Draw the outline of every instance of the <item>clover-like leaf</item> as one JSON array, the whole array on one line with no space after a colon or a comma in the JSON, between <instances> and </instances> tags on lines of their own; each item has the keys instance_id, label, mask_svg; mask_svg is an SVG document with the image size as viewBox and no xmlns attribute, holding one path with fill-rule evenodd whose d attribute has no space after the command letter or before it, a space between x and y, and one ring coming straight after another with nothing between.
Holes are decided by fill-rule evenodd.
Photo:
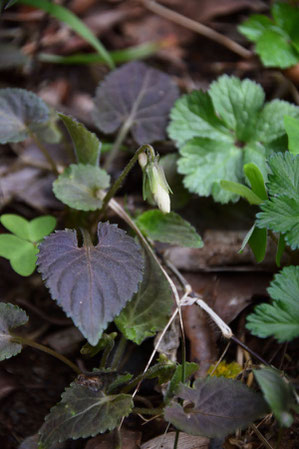
<instances>
[{"instance_id":1,"label":"clover-like leaf","mask_svg":"<svg viewBox=\"0 0 299 449\"><path fill-rule=\"evenodd\" d=\"M265 94L261 86L250 80L246 79L242 81L237 78L224 75L212 83L209 91L205 93L195 91L178 99L171 111L171 122L168 128L169 136L175 140L179 148L180 156L178 163L178 170L184 177L184 185L191 192L203 196L212 195L216 201L225 202L238 200L238 195L221 188L220 184L222 180L235 183L248 183L248 179L243 172L243 167L248 164L255 164L266 181L268 169L265 158L273 151L285 151L284 137L286 137L283 119L284 114L294 117L299 117L299 108L284 101L274 100L264 105Z\"/></svg>"},{"instance_id":2,"label":"clover-like leaf","mask_svg":"<svg viewBox=\"0 0 299 449\"><path fill-rule=\"evenodd\" d=\"M72 164L53 182L53 189L55 196L65 204L75 209L87 211L91 211L101 208L102 204L102 198L100 194L100 191L108 187L110 183L110 177L105 170L101 169L97 166L80 164Z\"/></svg>"},{"instance_id":3,"label":"clover-like leaf","mask_svg":"<svg viewBox=\"0 0 299 449\"><path fill-rule=\"evenodd\" d=\"M111 72L99 86L96 92L95 103L95 107L93 115L95 124L100 130L106 133L112 133L122 126L130 129L135 141L139 144L150 143L154 141L165 139L165 130L168 118L169 111L178 95L178 89L169 76L140 62L131 62Z\"/></svg>"},{"instance_id":4,"label":"clover-like leaf","mask_svg":"<svg viewBox=\"0 0 299 449\"><path fill-rule=\"evenodd\" d=\"M72 382L62 395L62 400L55 406L51 410L39 432L40 434L39 447L42 449L47 449L52 445L70 438L75 439L82 437L84 438L102 433L108 430L112 430L119 425L121 418L126 416L131 412L133 405L131 395L121 394L107 395L100 389L92 388L82 385L78 382Z\"/></svg>"},{"instance_id":5,"label":"clover-like leaf","mask_svg":"<svg viewBox=\"0 0 299 449\"><path fill-rule=\"evenodd\" d=\"M143 258L139 247L131 237L127 236L125 232L117 227L106 222L98 224L97 234L98 242L94 247L86 238L82 247L78 247L76 232L72 230L57 231L46 238L40 246L38 261L39 270L50 291L52 298L56 299L58 303L92 345L96 345L103 331L109 322L117 315L136 291L142 278L143 264Z\"/></svg>"},{"instance_id":6,"label":"clover-like leaf","mask_svg":"<svg viewBox=\"0 0 299 449\"><path fill-rule=\"evenodd\" d=\"M84 125L73 118L69 116L59 113L59 117L61 118L67 129L69 133L73 143L76 156L78 163L87 164L97 166L99 162L101 143L95 134L86 129Z\"/></svg>"},{"instance_id":7,"label":"clover-like leaf","mask_svg":"<svg viewBox=\"0 0 299 449\"><path fill-rule=\"evenodd\" d=\"M3 359L9 358L21 352L22 348L22 345L18 343L12 341L12 336L10 333L11 329L18 327L27 323L28 319L25 311L18 307L9 303L0 302L0 360L5 360Z\"/></svg>"},{"instance_id":8,"label":"clover-like leaf","mask_svg":"<svg viewBox=\"0 0 299 449\"><path fill-rule=\"evenodd\" d=\"M224 437L238 428L243 428L253 421L267 412L267 405L261 395L257 394L240 382L225 378L210 377L203 379L199 379L194 383L194 388L190 388L182 384L177 397L189 402L184 407L177 402L173 402L166 408L164 413L165 419L181 430L193 435L199 435L220 438Z\"/></svg>"},{"instance_id":9,"label":"clover-like leaf","mask_svg":"<svg viewBox=\"0 0 299 449\"><path fill-rule=\"evenodd\" d=\"M23 89L13 88L7 88L5 89L0 89L0 143L4 144L8 142L18 142L24 140L29 136L30 132L34 132L41 124L49 120L49 110L45 103L33 93Z\"/></svg>"},{"instance_id":10,"label":"clover-like leaf","mask_svg":"<svg viewBox=\"0 0 299 449\"><path fill-rule=\"evenodd\" d=\"M164 215L161 211L156 209L145 212L138 217L136 221L137 226L150 238L161 242L170 243L182 246L200 248L203 246L203 241L192 225L178 214L173 212Z\"/></svg>"},{"instance_id":11,"label":"clover-like leaf","mask_svg":"<svg viewBox=\"0 0 299 449\"><path fill-rule=\"evenodd\" d=\"M278 421L283 426L289 427L293 421L293 417L290 410L295 403L292 385L284 378L280 375L279 371L268 367L257 370L253 370L256 379L263 393L266 400Z\"/></svg>"},{"instance_id":12,"label":"clover-like leaf","mask_svg":"<svg viewBox=\"0 0 299 449\"><path fill-rule=\"evenodd\" d=\"M3 214L0 218L1 224L17 236L21 238L29 241L33 243L37 243L45 236L51 233L55 229L56 223L56 219L52 216L49 215L38 217L30 221L21 216L14 214Z\"/></svg>"},{"instance_id":13,"label":"clover-like leaf","mask_svg":"<svg viewBox=\"0 0 299 449\"><path fill-rule=\"evenodd\" d=\"M248 315L246 327L254 334L262 338L273 336L278 339L279 343L291 340L299 336L299 304L298 300L299 294L299 266L290 266L284 268L281 272L275 275L274 279L271 283L268 292L273 300L272 304L263 303L257 306L252 314Z\"/></svg>"},{"instance_id":14,"label":"clover-like leaf","mask_svg":"<svg viewBox=\"0 0 299 449\"><path fill-rule=\"evenodd\" d=\"M145 253L145 267L143 280L137 293L121 312L119 316L114 319L117 326L127 339L133 340L136 344L141 344L143 340L147 337L153 336L158 331L163 329L167 323L171 312L171 308L173 304L172 293L168 283L160 268L157 263L149 253Z\"/></svg>"},{"instance_id":15,"label":"clover-like leaf","mask_svg":"<svg viewBox=\"0 0 299 449\"><path fill-rule=\"evenodd\" d=\"M0 218L0 223L14 234L0 234L0 256L9 260L14 271L23 276L29 276L35 271L38 251L38 245L44 236L50 234L56 226L56 219L51 216L42 216L29 221L22 217L14 214L3 214Z\"/></svg>"},{"instance_id":16,"label":"clover-like leaf","mask_svg":"<svg viewBox=\"0 0 299 449\"><path fill-rule=\"evenodd\" d=\"M14 235L10 234L0 234L0 256L5 258L9 260L11 265L15 272L23 276L27 276L31 275L34 271L36 267L36 257L38 252L38 248L30 242L22 239Z\"/></svg>"}]
</instances>

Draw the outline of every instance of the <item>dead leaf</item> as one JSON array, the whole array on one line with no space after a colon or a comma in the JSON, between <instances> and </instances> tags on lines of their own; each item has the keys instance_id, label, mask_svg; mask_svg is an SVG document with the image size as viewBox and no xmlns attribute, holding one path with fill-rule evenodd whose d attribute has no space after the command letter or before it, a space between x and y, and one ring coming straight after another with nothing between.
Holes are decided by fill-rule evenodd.
<instances>
[{"instance_id":1,"label":"dead leaf","mask_svg":"<svg viewBox=\"0 0 299 449\"><path fill-rule=\"evenodd\" d=\"M208 449L210 439L205 437L195 436L180 432L179 437L178 445L178 449ZM176 432L169 432L171 433L164 434L152 439L145 443L141 444L141 449L173 449L175 440Z\"/></svg>"},{"instance_id":2,"label":"dead leaf","mask_svg":"<svg viewBox=\"0 0 299 449\"><path fill-rule=\"evenodd\" d=\"M172 247L168 248L165 252L165 257L179 269L186 271L215 271L234 270L234 266L241 270L249 271L253 269L257 271L263 270L266 268L271 270L275 269L275 264L276 244L269 239L265 260L257 265L253 253L247 244L242 253L239 253L242 243L247 231L207 230L204 234L203 239L204 243L204 247L199 249L190 248Z\"/></svg>"}]
</instances>

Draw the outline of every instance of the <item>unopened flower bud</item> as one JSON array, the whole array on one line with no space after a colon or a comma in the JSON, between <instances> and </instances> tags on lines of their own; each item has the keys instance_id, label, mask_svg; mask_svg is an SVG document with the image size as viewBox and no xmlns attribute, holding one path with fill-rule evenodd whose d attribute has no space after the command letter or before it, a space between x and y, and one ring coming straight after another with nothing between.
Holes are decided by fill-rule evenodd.
<instances>
[{"instance_id":1,"label":"unopened flower bud","mask_svg":"<svg viewBox=\"0 0 299 449\"><path fill-rule=\"evenodd\" d=\"M146 166L144 170L143 197L152 204L156 204L163 213L170 213L170 198L169 193L171 190L166 180L164 172L158 161L158 158L153 159L155 160L149 162Z\"/></svg>"},{"instance_id":2,"label":"unopened flower bud","mask_svg":"<svg viewBox=\"0 0 299 449\"><path fill-rule=\"evenodd\" d=\"M138 160L139 164L142 169L143 170L146 166L148 162L148 160L147 156L144 152L138 155Z\"/></svg>"}]
</instances>

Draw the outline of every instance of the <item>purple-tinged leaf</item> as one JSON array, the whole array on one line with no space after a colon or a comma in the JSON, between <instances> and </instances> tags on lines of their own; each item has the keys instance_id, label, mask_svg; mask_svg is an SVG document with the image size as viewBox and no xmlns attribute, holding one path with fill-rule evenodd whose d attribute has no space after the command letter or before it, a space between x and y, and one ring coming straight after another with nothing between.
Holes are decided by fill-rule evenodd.
<instances>
[{"instance_id":1,"label":"purple-tinged leaf","mask_svg":"<svg viewBox=\"0 0 299 449\"><path fill-rule=\"evenodd\" d=\"M18 142L27 138L31 131L34 131L39 128L41 124L47 122L49 119L49 112L48 108L44 102L32 92L16 88L8 88L4 89L0 89L0 143L4 144L8 142Z\"/></svg>"},{"instance_id":2,"label":"purple-tinged leaf","mask_svg":"<svg viewBox=\"0 0 299 449\"><path fill-rule=\"evenodd\" d=\"M268 407L262 396L251 390L240 382L225 378L209 377L204 379L198 379L195 383L194 388L190 388L182 384L177 397L189 402L184 407L178 403L173 401L165 410L165 419L183 431L193 435L222 438L239 428L243 428L268 411Z\"/></svg>"},{"instance_id":3,"label":"purple-tinged leaf","mask_svg":"<svg viewBox=\"0 0 299 449\"><path fill-rule=\"evenodd\" d=\"M9 358L21 352L22 346L21 344L11 341L12 337L10 333L10 330L20 326L26 324L28 320L28 316L27 316L25 311L18 307L9 303L5 303L1 302L0 305L0 360L5 360L3 359Z\"/></svg>"},{"instance_id":4,"label":"purple-tinged leaf","mask_svg":"<svg viewBox=\"0 0 299 449\"><path fill-rule=\"evenodd\" d=\"M118 315L127 302L138 289L138 283L142 280L143 260L140 248L131 237L127 236L125 232L116 226L106 222L98 224L98 242L96 246L88 245L86 241L82 247L78 247L76 232L72 230L57 231L46 238L40 246L38 261L39 270L52 296L74 322L91 345L96 345L103 331L111 320Z\"/></svg>"},{"instance_id":5,"label":"purple-tinged leaf","mask_svg":"<svg viewBox=\"0 0 299 449\"><path fill-rule=\"evenodd\" d=\"M142 144L164 139L168 116L170 110L178 96L178 89L169 76L156 69L153 69L140 62L131 62L111 72L99 86L96 92L95 102L94 119L95 124L99 129L105 133L112 133L126 123L126 128L129 128L135 140L138 144Z\"/></svg>"},{"instance_id":6,"label":"purple-tinged leaf","mask_svg":"<svg viewBox=\"0 0 299 449\"><path fill-rule=\"evenodd\" d=\"M53 444L64 441L69 438L77 439L81 437L85 437L94 436L105 431L113 429L119 425L122 417L126 416L131 412L133 405L131 395L123 394L107 395L100 389L90 388L87 386L83 386L74 381L65 391L62 395L62 400L56 406L51 409L50 413L46 418L40 432L39 448L44 449L50 448Z\"/></svg>"}]
</instances>

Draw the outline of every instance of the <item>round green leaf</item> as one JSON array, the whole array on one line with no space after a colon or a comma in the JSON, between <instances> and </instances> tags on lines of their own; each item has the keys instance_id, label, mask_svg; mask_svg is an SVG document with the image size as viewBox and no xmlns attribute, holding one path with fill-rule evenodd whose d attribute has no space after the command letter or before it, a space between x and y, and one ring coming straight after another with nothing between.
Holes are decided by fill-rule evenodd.
<instances>
[{"instance_id":1,"label":"round green leaf","mask_svg":"<svg viewBox=\"0 0 299 449\"><path fill-rule=\"evenodd\" d=\"M31 243L30 242L22 241L22 245L19 251L10 258L11 265L15 272L23 276L27 276L31 275L34 271L36 267L37 256L38 252L38 248Z\"/></svg>"},{"instance_id":2,"label":"round green leaf","mask_svg":"<svg viewBox=\"0 0 299 449\"><path fill-rule=\"evenodd\" d=\"M56 221L55 217L48 215L44 216L38 217L30 221L29 225L29 229L30 241L35 242L37 242L43 238L47 235L48 235L54 230L56 225Z\"/></svg>"},{"instance_id":3,"label":"round green leaf","mask_svg":"<svg viewBox=\"0 0 299 449\"><path fill-rule=\"evenodd\" d=\"M102 204L102 200L99 195L100 190L102 190L108 187L110 182L110 177L105 170L95 166L79 164L72 164L63 172L53 184L53 189L55 196L65 204L75 209L88 211L101 208Z\"/></svg>"},{"instance_id":4,"label":"round green leaf","mask_svg":"<svg viewBox=\"0 0 299 449\"><path fill-rule=\"evenodd\" d=\"M27 245L27 244L32 245L28 242L26 242L22 239L14 235L8 234L1 234L0 237L0 256L10 260L13 256L18 254L18 253L23 251L23 247Z\"/></svg>"},{"instance_id":5,"label":"round green leaf","mask_svg":"<svg viewBox=\"0 0 299 449\"><path fill-rule=\"evenodd\" d=\"M29 221L24 218L18 215L14 214L3 214L0 218L1 224L7 229L14 234L22 239L29 240L29 234L30 236L29 229Z\"/></svg>"}]
</instances>

